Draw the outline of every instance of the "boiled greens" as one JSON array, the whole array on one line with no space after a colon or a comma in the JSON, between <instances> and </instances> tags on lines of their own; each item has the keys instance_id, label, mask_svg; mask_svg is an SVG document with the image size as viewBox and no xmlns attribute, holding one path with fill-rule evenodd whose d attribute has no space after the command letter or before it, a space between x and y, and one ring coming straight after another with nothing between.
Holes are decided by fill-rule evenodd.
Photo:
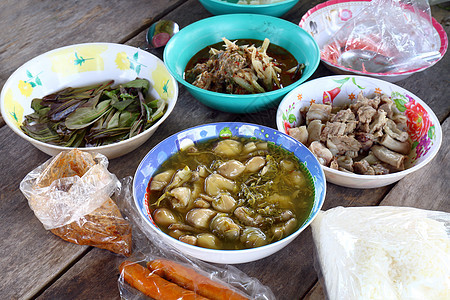
<instances>
[{"instance_id":1,"label":"boiled greens","mask_svg":"<svg viewBox=\"0 0 450 300\"><path fill-rule=\"evenodd\" d=\"M142 132L152 126L166 112L166 101L159 99L154 99L149 95L150 83L147 79L138 79L113 87L114 81L88 86L76 88L69 87L41 98L32 99L31 107L35 112L26 116L21 128L26 134L35 139L46 143L68 147L92 147L110 144L130 138Z\"/></svg>"}]
</instances>

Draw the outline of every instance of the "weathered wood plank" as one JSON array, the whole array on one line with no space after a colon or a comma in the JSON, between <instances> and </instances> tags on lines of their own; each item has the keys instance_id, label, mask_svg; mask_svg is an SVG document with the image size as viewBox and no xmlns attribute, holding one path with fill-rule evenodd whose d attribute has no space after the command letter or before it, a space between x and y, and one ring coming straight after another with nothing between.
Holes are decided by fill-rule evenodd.
<instances>
[{"instance_id":1,"label":"weathered wood plank","mask_svg":"<svg viewBox=\"0 0 450 300\"><path fill-rule=\"evenodd\" d=\"M318 283L314 285L314 286L308 293L304 298L306 300L319 300L326 299L326 297L324 291L322 287L323 286Z\"/></svg>"},{"instance_id":2,"label":"weathered wood plank","mask_svg":"<svg viewBox=\"0 0 450 300\"><path fill-rule=\"evenodd\" d=\"M120 299L120 294L118 288L118 282L119 274L118 267L125 258L101 249L94 248L72 267L67 272L64 276L60 278L48 289L36 299L63 299L67 300L74 299L96 299L100 300L107 299L109 300Z\"/></svg>"},{"instance_id":3,"label":"weathered wood plank","mask_svg":"<svg viewBox=\"0 0 450 300\"><path fill-rule=\"evenodd\" d=\"M18 298L28 298L32 296L57 275L71 261L84 253L86 247L67 243L63 241L44 229L29 207L27 201L19 189L19 183L29 171L50 157L36 149L23 139L20 139L5 125L0 130L0 143L1 147L0 154L0 169L2 173L2 179L0 183L0 238L1 242L0 251L1 258L0 265L3 275L0 284L0 289L3 299Z\"/></svg>"},{"instance_id":4,"label":"weathered wood plank","mask_svg":"<svg viewBox=\"0 0 450 300\"><path fill-rule=\"evenodd\" d=\"M73 44L91 42L103 42L122 43L150 25L158 17L178 6L186 0L144 0L122 1L118 0L104 1L85 1L81 2L53 1L19 1L5 0L0 2L0 88L4 85L8 77L20 66L36 56L53 49ZM3 123L0 117L0 128Z\"/></svg>"}]
</instances>

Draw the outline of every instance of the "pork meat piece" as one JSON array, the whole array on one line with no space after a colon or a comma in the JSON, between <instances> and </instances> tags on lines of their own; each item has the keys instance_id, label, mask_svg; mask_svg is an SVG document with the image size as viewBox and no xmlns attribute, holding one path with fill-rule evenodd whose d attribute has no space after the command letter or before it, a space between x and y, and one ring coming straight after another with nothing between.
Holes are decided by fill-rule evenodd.
<instances>
[{"instance_id":1,"label":"pork meat piece","mask_svg":"<svg viewBox=\"0 0 450 300\"><path fill-rule=\"evenodd\" d=\"M324 123L326 122L330 119L331 113L331 109L332 109L331 105L319 104L313 103L310 107L306 115L306 122L307 126L312 120L321 120L323 124Z\"/></svg>"},{"instance_id":2,"label":"pork meat piece","mask_svg":"<svg viewBox=\"0 0 450 300\"><path fill-rule=\"evenodd\" d=\"M357 151L346 151L344 154L345 157L353 158L357 158L359 156L359 152Z\"/></svg>"},{"instance_id":3,"label":"pork meat piece","mask_svg":"<svg viewBox=\"0 0 450 300\"><path fill-rule=\"evenodd\" d=\"M382 110L386 112L387 113L387 117L390 119L393 117L394 113L394 103L387 95L383 94L381 97L381 102L378 108L378 110Z\"/></svg>"},{"instance_id":4,"label":"pork meat piece","mask_svg":"<svg viewBox=\"0 0 450 300\"><path fill-rule=\"evenodd\" d=\"M347 109L338 111L336 114L332 115L331 119L329 120L332 122L344 122L353 121L357 118L355 118L355 114L352 112L350 108Z\"/></svg>"},{"instance_id":5,"label":"pork meat piece","mask_svg":"<svg viewBox=\"0 0 450 300\"><path fill-rule=\"evenodd\" d=\"M374 170L368 162L364 160L360 160L362 161L355 162L353 165L353 166L355 173L365 175L375 175L375 171Z\"/></svg>"},{"instance_id":6,"label":"pork meat piece","mask_svg":"<svg viewBox=\"0 0 450 300\"><path fill-rule=\"evenodd\" d=\"M313 141L309 147L309 150L315 155L318 160L320 164L327 166L329 164L333 157L333 155L330 150L326 147L320 142L318 141Z\"/></svg>"},{"instance_id":7,"label":"pork meat piece","mask_svg":"<svg viewBox=\"0 0 450 300\"><path fill-rule=\"evenodd\" d=\"M354 132L357 126L358 122L356 121L349 121L345 123L345 125L346 123L345 134L350 134Z\"/></svg>"},{"instance_id":8,"label":"pork meat piece","mask_svg":"<svg viewBox=\"0 0 450 300\"><path fill-rule=\"evenodd\" d=\"M378 110L370 124L370 133L374 133L380 130L386 124L387 120L386 115L388 114L382 110L379 111Z\"/></svg>"},{"instance_id":9,"label":"pork meat piece","mask_svg":"<svg viewBox=\"0 0 450 300\"><path fill-rule=\"evenodd\" d=\"M391 100L390 97L385 94L384 94L380 97L381 101L380 104L378 108L380 111L380 109L385 111L387 113L387 117L391 119L393 117L394 113L394 107L395 105L394 101Z\"/></svg>"},{"instance_id":10,"label":"pork meat piece","mask_svg":"<svg viewBox=\"0 0 450 300\"><path fill-rule=\"evenodd\" d=\"M368 105L375 109L377 109L381 101L380 97L381 96L377 95L373 98L370 99L365 97L364 96L362 92L362 90L358 95L356 101L357 102L350 105L350 109L354 112L357 112L359 108L363 106Z\"/></svg>"},{"instance_id":11,"label":"pork meat piece","mask_svg":"<svg viewBox=\"0 0 450 300\"><path fill-rule=\"evenodd\" d=\"M370 123L365 123L359 122L356 129L359 132L364 132L368 133L370 130Z\"/></svg>"},{"instance_id":12,"label":"pork meat piece","mask_svg":"<svg viewBox=\"0 0 450 300\"><path fill-rule=\"evenodd\" d=\"M401 142L404 142L408 140L409 136L407 132L405 132L398 128L398 125L393 121L389 119L388 119L383 127L383 129L388 135L397 140Z\"/></svg>"},{"instance_id":13,"label":"pork meat piece","mask_svg":"<svg viewBox=\"0 0 450 300\"><path fill-rule=\"evenodd\" d=\"M371 122L373 117L377 112L378 111L371 106L369 105L362 105L357 111L358 120L362 123L369 123Z\"/></svg>"},{"instance_id":14,"label":"pork meat piece","mask_svg":"<svg viewBox=\"0 0 450 300\"><path fill-rule=\"evenodd\" d=\"M345 134L346 130L346 124L342 122L327 122L320 135L320 140L324 142L328 139L328 136L341 136Z\"/></svg>"},{"instance_id":15,"label":"pork meat piece","mask_svg":"<svg viewBox=\"0 0 450 300\"><path fill-rule=\"evenodd\" d=\"M373 170L374 168L375 174L376 175L380 175L389 174L390 172L390 170L382 165L383 164L374 164L376 165L372 165Z\"/></svg>"},{"instance_id":16,"label":"pork meat piece","mask_svg":"<svg viewBox=\"0 0 450 300\"><path fill-rule=\"evenodd\" d=\"M312 142L316 141L320 141L320 136L323 129L325 125L323 124L322 124L321 120L312 120L307 127L308 135L308 139L307 143L309 146Z\"/></svg>"},{"instance_id":17,"label":"pork meat piece","mask_svg":"<svg viewBox=\"0 0 450 300\"><path fill-rule=\"evenodd\" d=\"M329 167L333 169L338 170L339 168L339 166L337 162L336 157L331 161L331 162Z\"/></svg>"},{"instance_id":18,"label":"pork meat piece","mask_svg":"<svg viewBox=\"0 0 450 300\"><path fill-rule=\"evenodd\" d=\"M364 151L368 151L372 146L374 142L374 135L369 133L363 132L356 132L355 137L360 143L361 145L361 149Z\"/></svg>"},{"instance_id":19,"label":"pork meat piece","mask_svg":"<svg viewBox=\"0 0 450 300\"><path fill-rule=\"evenodd\" d=\"M353 172L354 168L353 167L353 161L352 157L346 156L340 156L338 157L337 157L336 161L340 169L341 168L345 169L348 171Z\"/></svg>"},{"instance_id":20,"label":"pork meat piece","mask_svg":"<svg viewBox=\"0 0 450 300\"><path fill-rule=\"evenodd\" d=\"M335 145L339 152L339 154L343 154L348 151L354 151L358 152L360 150L361 146L360 142L353 137L349 136L330 136L329 139L331 143Z\"/></svg>"},{"instance_id":21,"label":"pork meat piece","mask_svg":"<svg viewBox=\"0 0 450 300\"><path fill-rule=\"evenodd\" d=\"M289 128L287 133L295 139L299 141L303 144L306 145L308 140L308 132L306 126L299 126L301 127L297 127Z\"/></svg>"}]
</instances>

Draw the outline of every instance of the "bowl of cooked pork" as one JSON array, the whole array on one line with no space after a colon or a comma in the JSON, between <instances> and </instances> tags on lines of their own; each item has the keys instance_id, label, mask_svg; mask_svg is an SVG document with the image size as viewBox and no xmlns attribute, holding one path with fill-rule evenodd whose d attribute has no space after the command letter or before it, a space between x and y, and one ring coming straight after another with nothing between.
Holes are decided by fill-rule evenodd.
<instances>
[{"instance_id":1,"label":"bowl of cooked pork","mask_svg":"<svg viewBox=\"0 0 450 300\"><path fill-rule=\"evenodd\" d=\"M221 111L236 113L251 113L272 107L276 107L284 96L291 90L305 81L315 72L320 61L319 49L313 38L300 27L291 22L270 16L253 14L227 14L204 19L194 23L180 30L167 44L164 51L164 61L170 73L199 101L205 105Z\"/></svg>"},{"instance_id":2,"label":"bowl of cooked pork","mask_svg":"<svg viewBox=\"0 0 450 300\"><path fill-rule=\"evenodd\" d=\"M327 181L338 185L355 188L374 188L388 185L423 167L432 160L438 151L442 142L442 129L436 116L423 100L412 93L392 83L369 77L336 75L312 80L291 91L281 102L277 111L276 121L278 130L288 134L303 143L316 156L323 167Z\"/></svg>"}]
</instances>

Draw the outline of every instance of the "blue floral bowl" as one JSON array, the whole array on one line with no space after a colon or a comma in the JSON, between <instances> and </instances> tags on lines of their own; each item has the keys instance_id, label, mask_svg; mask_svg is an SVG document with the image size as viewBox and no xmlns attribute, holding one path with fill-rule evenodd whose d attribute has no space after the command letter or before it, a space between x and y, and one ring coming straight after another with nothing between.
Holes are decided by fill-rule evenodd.
<instances>
[{"instance_id":1,"label":"blue floral bowl","mask_svg":"<svg viewBox=\"0 0 450 300\"><path fill-rule=\"evenodd\" d=\"M316 70L320 61L319 49L313 38L296 24L277 18L269 16L252 14L230 14L208 18L194 23L184 28L171 38L164 50L164 61L169 72L199 101L209 107L222 111L234 113L251 113L276 106L288 92L308 79ZM184 78L185 68L191 58L198 52L208 46L221 41L222 36L232 41L238 39L252 39L263 40L267 38L274 44L282 47L293 55L299 63L306 64L302 76L299 80L283 88L265 93L242 95L219 93L199 88L187 82Z\"/></svg>"},{"instance_id":2,"label":"blue floral bowl","mask_svg":"<svg viewBox=\"0 0 450 300\"><path fill-rule=\"evenodd\" d=\"M244 263L260 259L272 254L286 246L293 240L313 221L323 204L326 192L326 185L325 176L319 163L311 152L299 142L287 135L271 128L259 125L234 122L227 123L213 123L197 126L177 133L167 138L150 150L139 165L135 174L133 184L133 195L136 207L139 213L152 233L156 234L166 242L184 253L205 261L230 264L239 263ZM254 138L264 141L293 153L306 168L309 172L311 181L314 185L315 196L313 206L308 218L296 232L274 243L255 248L242 250L215 250L195 246L184 243L168 235L158 228L154 222L149 210L148 199L146 195L149 182L161 164L171 156L179 151L196 143L219 137L226 138L232 136Z\"/></svg>"}]
</instances>

